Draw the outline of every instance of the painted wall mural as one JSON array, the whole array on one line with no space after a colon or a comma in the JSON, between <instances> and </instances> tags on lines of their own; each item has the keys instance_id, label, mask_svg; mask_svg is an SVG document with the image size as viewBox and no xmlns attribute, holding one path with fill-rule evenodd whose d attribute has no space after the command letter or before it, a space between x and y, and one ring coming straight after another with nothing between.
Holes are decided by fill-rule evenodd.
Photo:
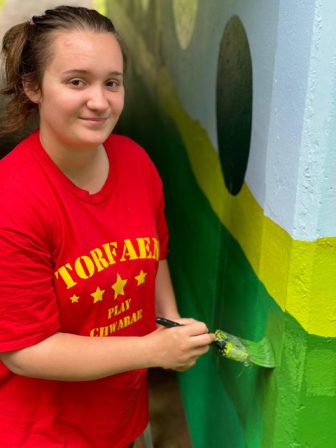
<instances>
[{"instance_id":1,"label":"painted wall mural","mask_svg":"<svg viewBox=\"0 0 336 448\"><path fill-rule=\"evenodd\" d=\"M179 376L193 447L276 448L324 448L336 446L336 220L336 154L335 150L336 94L336 4L332 0L291 2L283 0L214 0L207 2L192 0L165 2L130 0L108 0L105 7L128 44L130 56L127 81L127 107L120 129L131 134L147 149L160 170L165 185L167 214L171 233L170 264L182 314L205 320L211 329L221 328L241 337L257 341L266 335L275 350L276 365L275 369L249 368L222 358L214 351L199 361L195 368Z\"/></svg>"}]
</instances>

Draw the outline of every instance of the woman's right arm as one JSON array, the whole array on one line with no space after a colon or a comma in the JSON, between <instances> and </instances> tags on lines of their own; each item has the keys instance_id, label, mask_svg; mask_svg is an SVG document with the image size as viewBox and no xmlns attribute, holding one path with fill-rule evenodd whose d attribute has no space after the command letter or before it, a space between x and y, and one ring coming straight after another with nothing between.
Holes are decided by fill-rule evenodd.
<instances>
[{"instance_id":1,"label":"woman's right arm","mask_svg":"<svg viewBox=\"0 0 336 448\"><path fill-rule=\"evenodd\" d=\"M207 352L209 345L213 340L214 336L208 333L205 324L191 319L180 319L183 326L172 328L160 328L143 337L94 337L76 335L65 333L56 333L37 344L26 348L0 354L0 358L9 369L16 374L24 376L53 380L70 381L89 381L136 369L155 367L178 370L185 370L194 365L198 357Z\"/></svg>"}]
</instances>

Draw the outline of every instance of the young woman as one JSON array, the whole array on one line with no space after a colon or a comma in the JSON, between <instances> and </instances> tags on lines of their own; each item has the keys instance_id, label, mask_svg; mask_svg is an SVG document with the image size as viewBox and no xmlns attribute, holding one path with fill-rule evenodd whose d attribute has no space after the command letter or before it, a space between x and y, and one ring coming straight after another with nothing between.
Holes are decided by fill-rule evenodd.
<instances>
[{"instance_id":1,"label":"young woman","mask_svg":"<svg viewBox=\"0 0 336 448\"><path fill-rule=\"evenodd\" d=\"M128 138L118 135L110 135L123 109L124 99L123 73L125 60L120 39L110 20L93 10L63 6L46 12L10 29L4 37L5 83L2 93L9 96L3 131L13 132L21 128L33 110L38 112L40 126L0 162L0 380L0 446L15 448L124 448L130 446L148 423L148 409L146 369L154 366L178 370L189 369L206 352L214 337L208 331L205 324L191 319L179 319L166 260L168 235L164 214L161 181L153 165L142 148ZM155 328L155 313L180 321L184 326L169 329Z\"/></svg>"}]
</instances>

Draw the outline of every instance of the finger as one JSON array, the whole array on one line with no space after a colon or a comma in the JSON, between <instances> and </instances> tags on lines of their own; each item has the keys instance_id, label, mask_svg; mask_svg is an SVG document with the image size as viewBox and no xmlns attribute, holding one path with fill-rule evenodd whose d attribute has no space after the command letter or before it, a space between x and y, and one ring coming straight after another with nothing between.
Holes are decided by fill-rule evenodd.
<instances>
[{"instance_id":1,"label":"finger","mask_svg":"<svg viewBox=\"0 0 336 448\"><path fill-rule=\"evenodd\" d=\"M191 344L195 347L200 346L207 346L213 343L215 339L213 334L209 333L204 333L200 334L191 336L190 340Z\"/></svg>"},{"instance_id":2,"label":"finger","mask_svg":"<svg viewBox=\"0 0 336 448\"><path fill-rule=\"evenodd\" d=\"M204 333L202 334L196 335L192 337L193 340L202 345L203 344L209 345L213 343L215 340L215 335L212 333Z\"/></svg>"},{"instance_id":3,"label":"finger","mask_svg":"<svg viewBox=\"0 0 336 448\"><path fill-rule=\"evenodd\" d=\"M191 352L190 353L191 358L197 359L201 356L205 354L209 351L210 348L209 345L205 345L205 346L198 347L196 348Z\"/></svg>"},{"instance_id":4,"label":"finger","mask_svg":"<svg viewBox=\"0 0 336 448\"><path fill-rule=\"evenodd\" d=\"M179 323L181 325L189 325L194 323L198 321L192 318L178 318L180 319L175 319L175 322Z\"/></svg>"},{"instance_id":5,"label":"finger","mask_svg":"<svg viewBox=\"0 0 336 448\"><path fill-rule=\"evenodd\" d=\"M188 325L183 326L183 329L184 327L187 335L194 336L204 334L208 334L208 329L206 324L202 322L198 321L193 321L195 322L192 322Z\"/></svg>"}]
</instances>

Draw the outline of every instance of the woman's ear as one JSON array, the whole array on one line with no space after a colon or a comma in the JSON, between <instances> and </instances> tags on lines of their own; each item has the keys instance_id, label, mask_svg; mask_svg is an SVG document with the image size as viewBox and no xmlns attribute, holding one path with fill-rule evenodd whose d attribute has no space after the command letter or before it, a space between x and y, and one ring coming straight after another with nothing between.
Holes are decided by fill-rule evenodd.
<instances>
[{"instance_id":1,"label":"woman's ear","mask_svg":"<svg viewBox=\"0 0 336 448\"><path fill-rule=\"evenodd\" d=\"M39 104L41 100L41 91L39 87L34 82L26 80L22 81L24 91L26 95L32 103Z\"/></svg>"}]
</instances>

